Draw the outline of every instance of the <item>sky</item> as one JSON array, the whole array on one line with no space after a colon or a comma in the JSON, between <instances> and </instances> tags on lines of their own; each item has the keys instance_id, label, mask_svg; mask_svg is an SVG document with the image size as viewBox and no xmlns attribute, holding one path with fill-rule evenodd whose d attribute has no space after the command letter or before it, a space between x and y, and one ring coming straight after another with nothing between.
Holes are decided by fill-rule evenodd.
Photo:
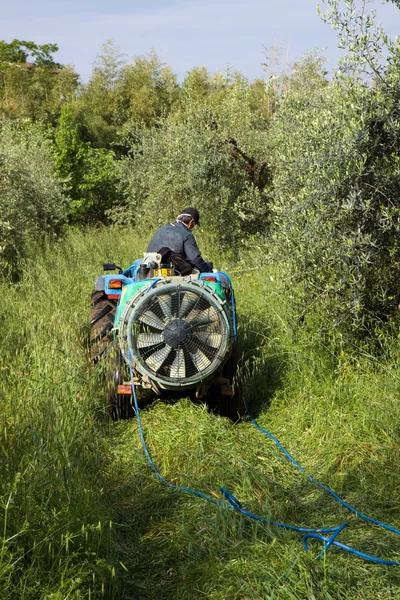
<instances>
[{"instance_id":1,"label":"sky","mask_svg":"<svg viewBox=\"0 0 400 600\"><path fill-rule=\"evenodd\" d=\"M327 71L332 71L340 55L335 31L321 21L316 8L316 0L16 0L0 0L0 39L9 42L15 38L34 42L38 44L57 43L59 50L55 57L58 62L74 65L83 82L88 82L96 56L100 54L102 44L110 38L128 60L147 53L154 49L162 61L170 66L181 82L189 70L197 66L206 66L211 73L229 69L239 70L251 80L265 76L265 70L262 66L269 49L274 46L280 49L282 65L288 65L317 46L326 60ZM371 4L376 11L377 17L391 37L400 34L400 10L390 3L373 0Z\"/></svg>"}]
</instances>

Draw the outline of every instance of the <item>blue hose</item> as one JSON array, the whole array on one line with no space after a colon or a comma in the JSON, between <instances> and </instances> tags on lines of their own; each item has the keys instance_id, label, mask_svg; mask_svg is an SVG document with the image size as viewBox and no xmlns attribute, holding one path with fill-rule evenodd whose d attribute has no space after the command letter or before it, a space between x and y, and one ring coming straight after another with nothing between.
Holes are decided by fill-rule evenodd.
<instances>
[{"instance_id":1,"label":"blue hose","mask_svg":"<svg viewBox=\"0 0 400 600\"><path fill-rule=\"evenodd\" d=\"M320 534L328 532L328 528L324 530L311 531L304 528L290 526L279 522L269 521L243 509L240 502L231 494L221 487L221 490L233 508L242 514L253 519L271 524L276 526L306 534L303 539L303 544L307 552L308 550L307 538L312 538L320 540L324 542L324 547L319 556L320 557L326 552L331 545L335 546L355 555L375 563L393 566L399 565L399 562L379 558L362 552L336 541L336 538L339 534L348 524L346 522L339 526L329 530L333 534L329 539Z\"/></svg>"},{"instance_id":2,"label":"blue hose","mask_svg":"<svg viewBox=\"0 0 400 600\"><path fill-rule=\"evenodd\" d=\"M150 466L160 481L171 488L187 492L203 499L217 506L233 509L249 518L271 525L304 534L303 541L304 548L308 552L308 538L317 539L325 544L318 557L323 556L330 546L334 546L374 563L392 566L400 565L400 562L383 559L361 552L337 541L338 536L349 523L346 522L336 527L317 529L304 528L285 524L261 517L243 509L241 502L225 488L219 488L229 504L220 502L198 491L185 487L172 484L161 475L154 464L147 448L143 431L132 371L130 350L128 350L128 358L132 389L132 396L137 417L139 432L144 452ZM320 483L308 474L307 478L313 483L328 493L342 505L362 519L377 525L400 536L399 530L367 516L352 507L340 498L334 491ZM272 440L286 456L301 472L305 473L304 469L281 444L277 438L261 427L249 413L244 397L242 397L243 404L247 414L254 426ZM156 279L146 290L146 294L160 279ZM324 533L333 533L329 538L322 535ZM234 312L234 303L231 308Z\"/></svg>"},{"instance_id":3,"label":"blue hose","mask_svg":"<svg viewBox=\"0 0 400 600\"><path fill-rule=\"evenodd\" d=\"M332 490L319 482L311 476L307 474L307 478L313 483L328 493L343 506L351 512L355 514L360 518L364 520L379 526L395 534L400 535L400 530L365 515L347 503L342 499ZM257 429L264 433L267 437L274 441L280 450L284 453L291 463L295 465L302 473L306 473L304 469L290 454L280 443L279 440L265 429L261 428L249 412L244 397L242 399L245 410L251 421Z\"/></svg>"},{"instance_id":4,"label":"blue hose","mask_svg":"<svg viewBox=\"0 0 400 600\"><path fill-rule=\"evenodd\" d=\"M232 494L222 486L220 489L228 504L217 501L203 493L187 487L172 484L165 479L159 472L151 458L145 440L133 377L130 356L128 356L132 388L132 396L137 417L139 432L144 452L150 466L160 481L168 487L186 492L201 498L211 503L216 506L232 509L254 520L278 527L304 534L303 543L304 547L308 552L308 547L307 540L310 538L319 540L324 543L324 547L319 556L320 557L327 551L330 546L334 546L367 560L378 564L391 565L399 565L399 562L382 559L366 554L339 542L336 539L343 529L348 525L346 522L336 527L324 528L316 529L299 527L290 525L264 518L243 509L241 502ZM293 463L304 473L304 470L290 455L283 447L276 438L258 426L254 419L250 417L255 426L271 438ZM334 492L315 482L338 498ZM386 528L396 532L398 531L386 525ZM325 533L333 534L328 538L323 535ZM352 508L352 510L358 514L362 514ZM342 503L347 507L347 503ZM378 522L375 523L382 525ZM247 412L247 406L245 406Z\"/></svg>"},{"instance_id":5,"label":"blue hose","mask_svg":"<svg viewBox=\"0 0 400 600\"><path fill-rule=\"evenodd\" d=\"M137 398L134 384L133 383L133 375L131 365L129 365L132 384L132 395L137 418L140 437L145 455L150 466L160 481L164 484L171 488L185 491L202 498L215 505L227 508L241 509L241 503L231 494L223 488L220 488L229 503L228 506L226 503L217 501L206 495L190 488L172 484L166 480L159 472L151 458L145 440ZM257 520L261 520L268 524L272 524L303 533L312 533L314 534L335 532L344 526L320 529L301 528L274 522L254 515Z\"/></svg>"}]
</instances>

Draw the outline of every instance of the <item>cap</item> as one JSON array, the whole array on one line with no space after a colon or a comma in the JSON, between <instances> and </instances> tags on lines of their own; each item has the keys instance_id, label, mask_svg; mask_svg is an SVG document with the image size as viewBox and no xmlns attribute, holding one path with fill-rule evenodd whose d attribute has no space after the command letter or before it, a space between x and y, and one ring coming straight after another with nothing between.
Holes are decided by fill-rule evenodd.
<instances>
[{"instance_id":1,"label":"cap","mask_svg":"<svg viewBox=\"0 0 400 600\"><path fill-rule=\"evenodd\" d=\"M180 214L179 216L188 216L192 217L196 225L199 225L199 221L200 217L199 211L195 208L191 207L186 207L188 208L183 209Z\"/></svg>"}]
</instances>

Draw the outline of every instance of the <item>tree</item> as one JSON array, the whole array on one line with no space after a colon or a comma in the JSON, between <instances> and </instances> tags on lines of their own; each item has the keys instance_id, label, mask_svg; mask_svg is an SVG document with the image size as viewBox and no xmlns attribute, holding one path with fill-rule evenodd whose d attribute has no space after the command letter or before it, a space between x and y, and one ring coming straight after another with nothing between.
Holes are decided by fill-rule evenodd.
<instances>
[{"instance_id":1,"label":"tree","mask_svg":"<svg viewBox=\"0 0 400 600\"><path fill-rule=\"evenodd\" d=\"M159 117L165 117L169 114L177 99L179 92L177 80L170 67L163 64L155 52L151 51L148 55L135 57L132 63L125 65L122 70L118 88L118 93L120 101L120 106L128 121L149 126L154 125Z\"/></svg>"},{"instance_id":2,"label":"tree","mask_svg":"<svg viewBox=\"0 0 400 600\"><path fill-rule=\"evenodd\" d=\"M287 268L291 295L297 297L299 314L306 313L318 304L322 309L322 317L328 329L333 327L347 340L374 338L397 316L400 299L400 220L398 211L400 154L400 87L399 50L392 41L382 50L374 46L386 40L379 26L375 29L370 14L356 9L355 2L348 1L348 12L340 14L337 2L329 1L333 22L348 43L352 60L344 59L336 76L329 84L318 76L318 64L315 78L306 77L299 64L302 89L289 85L281 102L271 133L271 142L274 148L274 196L273 209L275 254Z\"/></svg>"},{"instance_id":3,"label":"tree","mask_svg":"<svg viewBox=\"0 0 400 600\"><path fill-rule=\"evenodd\" d=\"M362 79L369 81L375 81L379 80L381 84L385 84L385 73L388 63L399 53L398 42L389 38L381 24L377 23L375 10L368 9L373 0L344 0L343 5L345 10L341 10L342 0L323 0L328 10L323 12L318 8L322 20L331 25L338 35L338 47L346 52L345 56L339 61L338 74L348 74L354 79Z\"/></svg>"},{"instance_id":4,"label":"tree","mask_svg":"<svg viewBox=\"0 0 400 600\"><path fill-rule=\"evenodd\" d=\"M33 42L14 40L10 44L0 40L0 113L11 118L30 118L34 120L50 121L53 125L59 114L62 104L66 101L71 101L75 93L78 81L78 77L71 67L63 67L55 61L52 55L59 49L55 44L38 45ZM27 62L29 57L34 62Z\"/></svg>"},{"instance_id":5,"label":"tree","mask_svg":"<svg viewBox=\"0 0 400 600\"><path fill-rule=\"evenodd\" d=\"M34 63L38 66L44 66L56 68L61 68L60 64L55 62L52 55L58 51L58 46L55 44L38 45L30 41L22 41L15 39L12 42L8 43L3 40L0 40L0 63L26 63L29 57L34 58Z\"/></svg>"},{"instance_id":6,"label":"tree","mask_svg":"<svg viewBox=\"0 0 400 600\"><path fill-rule=\"evenodd\" d=\"M85 126L82 122L80 113L75 111L73 105L66 105L63 109L54 134L56 156L55 161L57 173L62 180L70 198L70 203L66 216L70 224L79 225L107 222L107 212L111 210L117 201L118 197L118 184L119 178L114 153L110 150L102 148L93 148L89 141L84 141L85 133Z\"/></svg>"},{"instance_id":7,"label":"tree","mask_svg":"<svg viewBox=\"0 0 400 600\"><path fill-rule=\"evenodd\" d=\"M88 84L81 93L80 102L82 112L88 128L90 139L95 146L106 147L113 147L121 151L119 133L126 123L130 124L128 128L145 125L147 127L153 126L159 118L169 114L179 93L176 77L168 66L164 65L154 51L146 55L135 57L131 63L127 62L112 41L108 40L103 46L102 53L96 60L93 73Z\"/></svg>"},{"instance_id":8,"label":"tree","mask_svg":"<svg viewBox=\"0 0 400 600\"><path fill-rule=\"evenodd\" d=\"M82 115L87 127L89 139L95 147L110 147L117 138L118 129L122 121L118 108L118 84L122 67L126 62L118 48L114 44L112 40L108 40L103 44L101 53L95 60L93 71L88 84L81 89L79 100L79 104Z\"/></svg>"},{"instance_id":9,"label":"tree","mask_svg":"<svg viewBox=\"0 0 400 600\"><path fill-rule=\"evenodd\" d=\"M155 226L174 216L184 205L193 204L201 211L202 221L207 229L216 236L221 246L233 246L252 233L265 233L268 229L268 197L270 185L266 160L268 153L266 133L263 120L252 112L251 105L253 98L251 89L245 79L236 75L218 82L223 93L216 103L211 102L205 91L205 101L199 103L190 92L187 96L187 105L183 103L182 95L178 116L175 112L157 122L157 127L149 128L144 126L131 129L129 157L121 162L121 175L126 205L121 213L123 219L139 225L145 222ZM192 82L198 77L194 72Z\"/></svg>"},{"instance_id":10,"label":"tree","mask_svg":"<svg viewBox=\"0 0 400 600\"><path fill-rule=\"evenodd\" d=\"M0 124L0 162L1 168L0 189L0 265L3 273L17 274L19 259L24 256L29 239L33 238L37 241L43 240L46 236L55 237L60 233L64 220L66 202L62 192L61 185L55 173L51 145L46 130L42 127L27 123L21 125L2 120Z\"/></svg>"}]
</instances>

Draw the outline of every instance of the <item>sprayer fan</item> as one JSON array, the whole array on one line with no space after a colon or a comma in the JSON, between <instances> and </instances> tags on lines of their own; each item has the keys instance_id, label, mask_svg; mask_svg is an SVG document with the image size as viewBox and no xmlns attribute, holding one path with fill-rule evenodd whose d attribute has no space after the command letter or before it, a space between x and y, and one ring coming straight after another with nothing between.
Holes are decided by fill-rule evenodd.
<instances>
[{"instance_id":1,"label":"sprayer fan","mask_svg":"<svg viewBox=\"0 0 400 600\"><path fill-rule=\"evenodd\" d=\"M202 285L181 283L164 285L150 289L132 309L127 329L128 346L137 368L141 371L162 384L173 384L178 386L191 385L201 381L217 370L226 357L229 350L230 338L229 321L221 300Z\"/></svg>"}]
</instances>

